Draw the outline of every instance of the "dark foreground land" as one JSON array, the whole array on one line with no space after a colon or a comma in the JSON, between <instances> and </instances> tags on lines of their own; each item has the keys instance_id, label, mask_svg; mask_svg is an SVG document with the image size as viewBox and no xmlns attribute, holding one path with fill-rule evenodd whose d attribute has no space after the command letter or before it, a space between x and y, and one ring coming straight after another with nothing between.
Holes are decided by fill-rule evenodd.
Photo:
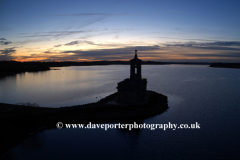
<instances>
[{"instance_id":1,"label":"dark foreground land","mask_svg":"<svg viewBox=\"0 0 240 160\"><path fill-rule=\"evenodd\" d=\"M33 107L27 106L6 104L0 103L0 113L1 139L0 158L12 148L17 145L28 136L32 134L40 129L45 129L56 128L56 122L80 124L86 124L90 122L95 123L110 123L114 122L129 123L140 121L142 121L147 118L160 114L164 112L168 109L167 97L161 94L157 93L153 91L148 91L149 99L145 103L139 104L134 104L130 105L122 104L117 103L118 105L112 103L117 97L117 93L115 93L99 101L99 102L83 105L68 107L55 108Z\"/></svg>"}]
</instances>

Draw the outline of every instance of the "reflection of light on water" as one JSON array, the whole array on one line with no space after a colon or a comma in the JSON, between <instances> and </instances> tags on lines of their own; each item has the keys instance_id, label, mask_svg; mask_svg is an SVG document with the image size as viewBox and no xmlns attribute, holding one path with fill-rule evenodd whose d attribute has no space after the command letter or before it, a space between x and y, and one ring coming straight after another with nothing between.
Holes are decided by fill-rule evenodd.
<instances>
[{"instance_id":1,"label":"reflection of light on water","mask_svg":"<svg viewBox=\"0 0 240 160\"><path fill-rule=\"evenodd\" d=\"M96 102L110 94L114 93L116 90L116 83L113 79L112 75L112 71L113 70L109 71L106 66L93 66L83 67L56 67L51 69L59 69L41 72L27 72L23 74L19 74L1 79L0 94L0 101L4 103L16 104L17 103L36 103L40 106L49 107L60 107L67 106L84 104L89 103Z\"/></svg>"}]
</instances>

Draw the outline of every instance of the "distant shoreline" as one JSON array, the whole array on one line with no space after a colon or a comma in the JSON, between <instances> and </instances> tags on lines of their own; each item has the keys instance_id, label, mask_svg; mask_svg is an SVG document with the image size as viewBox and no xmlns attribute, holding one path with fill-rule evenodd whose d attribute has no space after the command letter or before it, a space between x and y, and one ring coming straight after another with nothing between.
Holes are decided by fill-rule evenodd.
<instances>
[{"instance_id":1,"label":"distant shoreline","mask_svg":"<svg viewBox=\"0 0 240 160\"><path fill-rule=\"evenodd\" d=\"M240 68L240 63L213 63L209 65L211 66L209 67L223 68Z\"/></svg>"},{"instance_id":2,"label":"distant shoreline","mask_svg":"<svg viewBox=\"0 0 240 160\"><path fill-rule=\"evenodd\" d=\"M95 123L105 123L122 122L122 123L142 121L147 118L158 115L164 112L168 109L168 104L167 96L157 93L153 91L148 91L149 97L148 101L138 104L124 104L118 103L118 105L111 103L118 96L117 92L106 97L100 100L99 102L82 105L67 107L56 108L38 107L34 107L18 105L15 105L0 103L0 122L2 135L1 138L1 147L3 147L0 151L0 158L5 154L12 148L20 143L27 137L32 133L36 132L40 127L45 129L49 128L56 128L56 123L58 122L69 123L86 124L90 122Z\"/></svg>"},{"instance_id":3,"label":"distant shoreline","mask_svg":"<svg viewBox=\"0 0 240 160\"><path fill-rule=\"evenodd\" d=\"M28 62L8 61L0 61L0 78L18 74L18 73L31 72L47 71L52 69L49 67L58 67L77 66L89 66L110 65L129 65L129 61L101 61L81 62L32 62ZM144 61L143 60L142 65L169 65L173 64L182 65L209 65L209 67L224 68L240 68L240 63L216 63L196 62L164 62L148 61Z\"/></svg>"},{"instance_id":4,"label":"distant shoreline","mask_svg":"<svg viewBox=\"0 0 240 160\"><path fill-rule=\"evenodd\" d=\"M8 61L0 61L0 78L13 75L20 73L27 72L32 72L45 71L50 70L50 67L44 64L45 63L37 62L26 62Z\"/></svg>"},{"instance_id":5,"label":"distant shoreline","mask_svg":"<svg viewBox=\"0 0 240 160\"><path fill-rule=\"evenodd\" d=\"M0 78L13 75L20 73L29 72L33 72L46 71L51 70L50 67L57 67L76 66L89 66L108 65L128 65L130 64L129 61L100 61L80 62L68 62L70 61L64 62L27 62L9 61L0 61ZM206 63L200 62L199 63L195 62L177 62L179 63L173 62L166 62L148 61L144 61L143 60L142 65L163 65L176 64L195 65L210 65L210 63Z\"/></svg>"}]
</instances>

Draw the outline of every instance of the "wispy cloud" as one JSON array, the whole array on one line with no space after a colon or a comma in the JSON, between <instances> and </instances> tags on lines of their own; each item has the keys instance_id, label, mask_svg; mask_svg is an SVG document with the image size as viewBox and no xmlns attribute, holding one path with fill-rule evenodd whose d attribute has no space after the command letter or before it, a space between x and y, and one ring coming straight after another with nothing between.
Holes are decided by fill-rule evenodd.
<instances>
[{"instance_id":1,"label":"wispy cloud","mask_svg":"<svg viewBox=\"0 0 240 160\"><path fill-rule=\"evenodd\" d=\"M180 41L184 40L193 42L194 41L199 41L203 42L203 41L207 42L208 41L212 42L214 40L204 39L195 39L187 38L183 38L169 37L152 37L154 38L165 39L169 40L167 39L180 40Z\"/></svg>"},{"instance_id":2,"label":"wispy cloud","mask_svg":"<svg viewBox=\"0 0 240 160\"><path fill-rule=\"evenodd\" d=\"M214 42L205 43L197 42L192 42L178 43L170 44L166 44L167 47L183 47L197 49L213 50L224 51L240 51L240 42L238 41L216 41Z\"/></svg>"},{"instance_id":3,"label":"wispy cloud","mask_svg":"<svg viewBox=\"0 0 240 160\"><path fill-rule=\"evenodd\" d=\"M55 37L64 36L76 34L89 32L93 32L91 30L89 31L84 31L80 30L82 31L57 31L45 32L29 33L21 33L21 37Z\"/></svg>"},{"instance_id":4,"label":"wispy cloud","mask_svg":"<svg viewBox=\"0 0 240 160\"><path fill-rule=\"evenodd\" d=\"M65 14L51 15L44 15L47 16L119 16L132 15L127 13L123 14L119 14L105 13L81 13L77 14Z\"/></svg>"},{"instance_id":5,"label":"wispy cloud","mask_svg":"<svg viewBox=\"0 0 240 160\"><path fill-rule=\"evenodd\" d=\"M189 14L189 12L182 11L174 10L169 10L165 11L159 11L156 13L152 15L157 15L163 13L171 13L184 14Z\"/></svg>"},{"instance_id":6,"label":"wispy cloud","mask_svg":"<svg viewBox=\"0 0 240 160\"><path fill-rule=\"evenodd\" d=\"M63 45L68 46L70 46L80 44L85 44L98 45L96 44L92 41L82 40L75 40L77 41L72 41Z\"/></svg>"},{"instance_id":7,"label":"wispy cloud","mask_svg":"<svg viewBox=\"0 0 240 160\"><path fill-rule=\"evenodd\" d=\"M217 42L207 43L207 45L214 45L217 46L215 45L220 46L240 46L240 41L215 41Z\"/></svg>"},{"instance_id":8,"label":"wispy cloud","mask_svg":"<svg viewBox=\"0 0 240 160\"><path fill-rule=\"evenodd\" d=\"M46 41L57 40L65 38L70 36L78 36L82 34L85 35L82 33L86 33L95 32L92 30L79 30L77 31L55 31L45 32L27 33L22 33L21 32L20 37L25 39L22 41L16 42L16 44L21 44L21 45L34 42L41 42ZM53 47L60 47L61 44L57 44Z\"/></svg>"},{"instance_id":9,"label":"wispy cloud","mask_svg":"<svg viewBox=\"0 0 240 160\"><path fill-rule=\"evenodd\" d=\"M121 29L116 29L108 30L106 27L105 29L101 29L99 30L95 29L85 30L66 31L54 31L44 32L28 33L22 33L21 32L20 37L33 38L39 37L40 38L44 37L49 38L53 37L54 38L58 38L62 36L66 36L80 34L93 33L102 32L106 33L104 32L116 33L126 31L131 31L135 29L131 28ZM90 23L94 23L95 21L93 22L84 22L87 24L85 24L86 26L92 24ZM84 27L83 25L82 27ZM86 36L85 34L84 36Z\"/></svg>"},{"instance_id":10,"label":"wispy cloud","mask_svg":"<svg viewBox=\"0 0 240 160\"><path fill-rule=\"evenodd\" d=\"M189 57L194 57L198 58L199 57L212 57L227 58L240 58L240 52L237 53L233 52L227 52L225 53L211 54L205 54L207 53L203 54L183 54L184 56Z\"/></svg>"},{"instance_id":11,"label":"wispy cloud","mask_svg":"<svg viewBox=\"0 0 240 160\"><path fill-rule=\"evenodd\" d=\"M40 41L48 39L58 39L71 36L82 36L86 38L93 37L90 35L86 35L89 33L106 32L106 31L110 32L109 31L105 29L101 30L95 30L92 29L88 30L84 30L66 31L54 31L44 32L26 33L22 33L21 32L20 37L25 38L32 38L26 42L29 42L36 41L36 38L39 38L39 42ZM84 23L80 25L82 26L79 28L84 27L96 22L97 21L92 21L94 22L84 22Z\"/></svg>"}]
</instances>

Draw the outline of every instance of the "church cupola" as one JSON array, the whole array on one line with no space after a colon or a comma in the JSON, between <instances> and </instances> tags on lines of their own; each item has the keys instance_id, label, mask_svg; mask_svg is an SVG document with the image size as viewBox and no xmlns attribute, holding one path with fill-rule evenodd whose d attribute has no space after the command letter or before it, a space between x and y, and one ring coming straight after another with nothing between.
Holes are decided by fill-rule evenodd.
<instances>
[{"instance_id":1,"label":"church cupola","mask_svg":"<svg viewBox=\"0 0 240 160\"><path fill-rule=\"evenodd\" d=\"M139 58L138 60L137 54L137 50L135 50L135 56L134 58L130 60L130 79L141 79L141 64L142 62Z\"/></svg>"}]
</instances>

